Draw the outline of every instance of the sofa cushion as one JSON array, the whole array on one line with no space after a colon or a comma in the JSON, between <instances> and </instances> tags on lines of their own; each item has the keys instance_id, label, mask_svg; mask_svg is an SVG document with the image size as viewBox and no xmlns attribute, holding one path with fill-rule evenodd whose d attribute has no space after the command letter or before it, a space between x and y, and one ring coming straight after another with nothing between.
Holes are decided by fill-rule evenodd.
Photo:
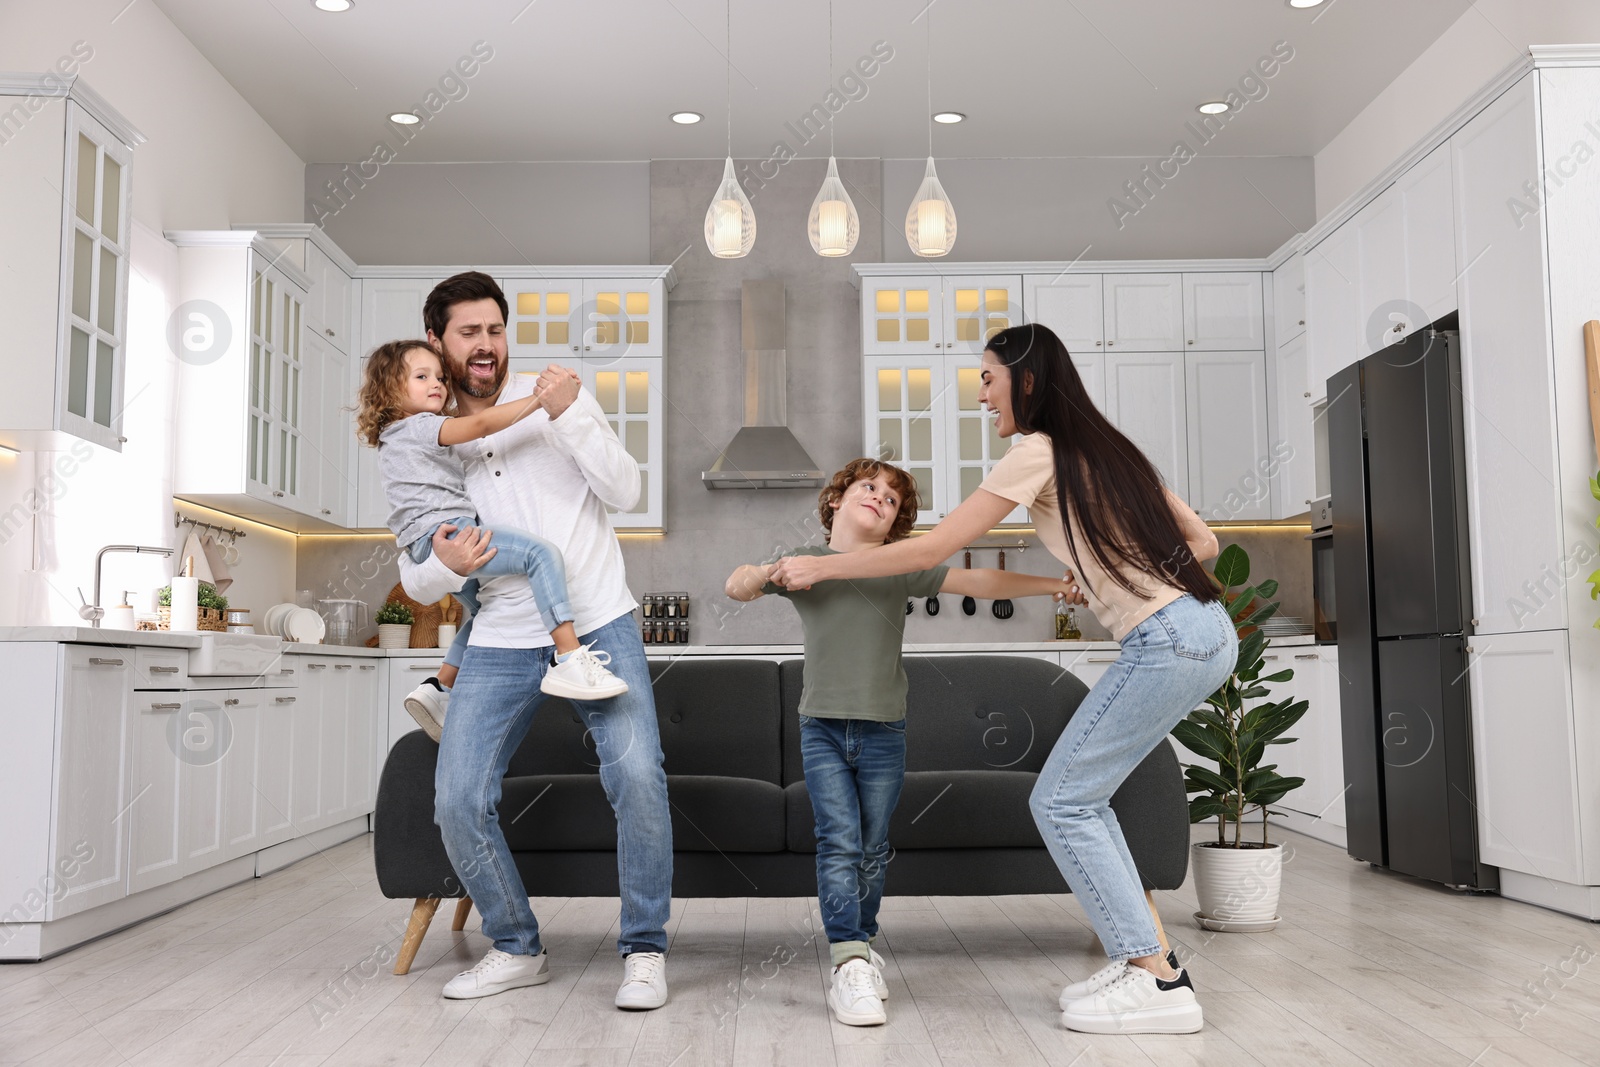
<instances>
[{"instance_id":1,"label":"sofa cushion","mask_svg":"<svg viewBox=\"0 0 1600 1067\"><path fill-rule=\"evenodd\" d=\"M681 659L649 663L664 765L668 775L725 775L730 773L775 784L781 782L781 769L777 664L755 659ZM507 777L582 775L597 775L599 763L593 738L572 704L561 698L546 698L534 717L529 732L508 766Z\"/></svg>"},{"instance_id":2,"label":"sofa cushion","mask_svg":"<svg viewBox=\"0 0 1600 1067\"><path fill-rule=\"evenodd\" d=\"M776 852L785 849L783 789L773 783L744 778L668 775L667 784L673 829L673 846L676 851ZM597 774L535 775L506 779L499 811L502 827L512 852L614 850L617 846L616 820Z\"/></svg>"},{"instance_id":3,"label":"sofa cushion","mask_svg":"<svg viewBox=\"0 0 1600 1067\"><path fill-rule=\"evenodd\" d=\"M912 772L941 770L1039 772L1055 741L1088 690L1078 678L1053 663L1028 657L988 655L907 655L904 661L909 683L907 703L907 768ZM778 665L783 704L784 784L804 781L799 739L798 709L803 683L803 661L791 660Z\"/></svg>"},{"instance_id":4,"label":"sofa cushion","mask_svg":"<svg viewBox=\"0 0 1600 1067\"><path fill-rule=\"evenodd\" d=\"M909 771L890 828L890 845L897 850L934 848L965 849L1016 847L1044 847L1027 804L1037 776L1026 772L996 771ZM788 848L793 851L815 853L816 847L814 815L807 786L802 780L785 788L788 814Z\"/></svg>"}]
</instances>

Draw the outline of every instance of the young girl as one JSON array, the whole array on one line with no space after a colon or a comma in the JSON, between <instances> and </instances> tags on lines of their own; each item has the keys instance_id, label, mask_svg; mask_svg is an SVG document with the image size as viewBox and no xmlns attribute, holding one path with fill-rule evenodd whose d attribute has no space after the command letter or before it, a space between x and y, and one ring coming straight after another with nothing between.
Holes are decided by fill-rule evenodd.
<instances>
[{"instance_id":1,"label":"young girl","mask_svg":"<svg viewBox=\"0 0 1600 1067\"><path fill-rule=\"evenodd\" d=\"M1204 1021L1189 976L1164 954L1137 870L1108 802L1114 791L1151 750L1230 673L1238 654L1235 629L1201 560L1215 557L1218 541L1190 507L1163 486L1154 465L1093 405L1063 343L1047 328L1029 324L997 332L982 355L980 400L995 414L998 435L1016 439L982 484L926 537L842 555L792 557L782 560L770 580L795 590L826 579L854 579L919 570L944 560L1000 522L1018 503L1027 507L1045 547L1077 573L1096 617L1122 645L1122 654L1074 713L1038 777L1030 802L1041 836L1113 962L1062 992L1063 1025L1094 1033L1186 1033L1200 1030Z\"/></svg>"},{"instance_id":2,"label":"young girl","mask_svg":"<svg viewBox=\"0 0 1600 1067\"><path fill-rule=\"evenodd\" d=\"M449 389L438 354L424 341L396 341L380 346L369 356L360 393L358 433L364 442L379 449L379 468L391 510L389 525L402 549L418 564L432 555L432 538L441 526L479 526L473 504L466 494L463 468L450 447L498 433L541 407L537 396L500 404L476 415L456 417L441 414L449 401ZM475 614L479 579L525 573L556 647L556 665L541 682L542 692L577 700L603 700L627 692L628 686L605 668L610 655L592 651L576 639L561 555L552 544L523 531L492 527L494 554L456 594ZM459 630L445 657L445 669L406 698L406 708L436 742L441 735L448 693L469 644L471 619Z\"/></svg>"}]
</instances>

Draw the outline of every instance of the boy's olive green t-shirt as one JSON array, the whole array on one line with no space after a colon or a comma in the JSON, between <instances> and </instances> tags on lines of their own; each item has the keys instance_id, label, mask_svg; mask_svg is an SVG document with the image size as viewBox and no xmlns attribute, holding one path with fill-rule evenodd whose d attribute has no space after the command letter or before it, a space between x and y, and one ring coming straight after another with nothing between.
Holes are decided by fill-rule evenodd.
<instances>
[{"instance_id":1,"label":"boy's olive green t-shirt","mask_svg":"<svg viewBox=\"0 0 1600 1067\"><path fill-rule=\"evenodd\" d=\"M802 715L823 718L858 719L892 722L905 718L908 683L902 662L906 598L936 596L950 568L942 565L922 571L886 577L824 581L806 590L788 590L769 581L762 592L788 597L800 615L804 637L804 686L799 710ZM809 546L793 550L792 555L836 555L832 548Z\"/></svg>"}]
</instances>

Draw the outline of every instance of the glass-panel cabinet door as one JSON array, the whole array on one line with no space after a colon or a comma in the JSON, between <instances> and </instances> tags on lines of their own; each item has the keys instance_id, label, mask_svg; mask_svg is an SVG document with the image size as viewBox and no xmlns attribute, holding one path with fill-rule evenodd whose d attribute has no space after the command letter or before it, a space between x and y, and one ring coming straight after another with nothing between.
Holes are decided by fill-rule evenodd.
<instances>
[{"instance_id":1,"label":"glass-panel cabinet door","mask_svg":"<svg viewBox=\"0 0 1600 1067\"><path fill-rule=\"evenodd\" d=\"M585 359L610 359L624 357L658 357L664 355L665 317L665 283L660 280L640 279L592 280L584 281L582 305L576 309L573 327Z\"/></svg>"},{"instance_id":2,"label":"glass-panel cabinet door","mask_svg":"<svg viewBox=\"0 0 1600 1067\"><path fill-rule=\"evenodd\" d=\"M943 433L947 403L942 357L923 358L867 356L864 360L864 455L884 460L909 471L916 481L921 505L917 525L930 525L942 519L947 511L946 449Z\"/></svg>"},{"instance_id":3,"label":"glass-panel cabinet door","mask_svg":"<svg viewBox=\"0 0 1600 1067\"><path fill-rule=\"evenodd\" d=\"M641 481L640 494L635 506L623 513L608 508L613 529L660 530L663 524L664 459L663 434L666 408L662 359L651 357L627 357L608 360L584 359L578 369L585 387L591 391L612 431L639 468Z\"/></svg>"},{"instance_id":4,"label":"glass-panel cabinet door","mask_svg":"<svg viewBox=\"0 0 1600 1067\"><path fill-rule=\"evenodd\" d=\"M979 360L969 358L949 361L953 390L950 426L952 430L945 443L949 449L953 500L951 508L964 501L978 488L991 469L1007 451L1011 440L997 435L995 421L979 401L981 373ZM1028 521L1027 510L1019 506L1005 516L1002 523L1024 523Z\"/></svg>"},{"instance_id":5,"label":"glass-panel cabinet door","mask_svg":"<svg viewBox=\"0 0 1600 1067\"><path fill-rule=\"evenodd\" d=\"M575 327L581 320L578 315L584 299L583 286L579 280L550 279L538 277L507 277L499 280L508 302L507 347L509 356L532 358L541 368L551 362L569 362L582 351L581 331Z\"/></svg>"},{"instance_id":6,"label":"glass-panel cabinet door","mask_svg":"<svg viewBox=\"0 0 1600 1067\"><path fill-rule=\"evenodd\" d=\"M131 151L77 105L69 103L64 188L68 190L63 213L62 286L68 297L62 301L62 345L58 417L62 429L119 451L121 444L128 266Z\"/></svg>"},{"instance_id":7,"label":"glass-panel cabinet door","mask_svg":"<svg viewBox=\"0 0 1600 1067\"><path fill-rule=\"evenodd\" d=\"M271 319L275 301L276 281L258 265L252 269L250 297L250 351L248 367L248 423L247 482L262 491L268 491L275 424L272 401L277 358Z\"/></svg>"},{"instance_id":8,"label":"glass-panel cabinet door","mask_svg":"<svg viewBox=\"0 0 1600 1067\"><path fill-rule=\"evenodd\" d=\"M961 355L975 357L981 354L988 339L998 332L1023 321L1021 276L949 276L943 279L943 307L945 348Z\"/></svg>"},{"instance_id":9,"label":"glass-panel cabinet door","mask_svg":"<svg viewBox=\"0 0 1600 1067\"><path fill-rule=\"evenodd\" d=\"M868 355L886 354L928 353L939 350L946 341L942 311L941 279L936 276L916 277L874 277L862 279L861 294L863 352Z\"/></svg>"}]
</instances>

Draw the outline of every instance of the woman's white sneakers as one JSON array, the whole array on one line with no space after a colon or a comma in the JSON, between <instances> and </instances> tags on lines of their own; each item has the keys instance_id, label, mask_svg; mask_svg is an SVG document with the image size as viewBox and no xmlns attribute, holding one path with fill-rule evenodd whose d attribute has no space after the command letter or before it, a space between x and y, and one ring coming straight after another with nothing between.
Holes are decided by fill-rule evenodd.
<instances>
[{"instance_id":1,"label":"woman's white sneakers","mask_svg":"<svg viewBox=\"0 0 1600 1067\"><path fill-rule=\"evenodd\" d=\"M1060 1008L1065 1011L1070 1002L1091 996L1107 987L1125 971L1130 965L1124 961L1114 961L1085 980L1067 985L1062 990L1058 1001ZM1174 949L1167 952L1167 961L1174 970L1182 970Z\"/></svg>"},{"instance_id":2,"label":"woman's white sneakers","mask_svg":"<svg viewBox=\"0 0 1600 1067\"><path fill-rule=\"evenodd\" d=\"M1091 996L1069 1002L1064 1008L1062 1018L1065 1028L1081 1032L1104 1034L1184 1034L1198 1032L1203 1027L1203 1014L1186 970L1180 970L1175 979L1166 982L1142 967L1126 966L1122 972Z\"/></svg>"},{"instance_id":3,"label":"woman's white sneakers","mask_svg":"<svg viewBox=\"0 0 1600 1067\"><path fill-rule=\"evenodd\" d=\"M828 1003L836 1019L843 1024L853 1026L883 1025L886 1021L886 1015L878 989L882 979L873 963L865 959L853 958L836 968L827 995Z\"/></svg>"},{"instance_id":4,"label":"woman's white sneakers","mask_svg":"<svg viewBox=\"0 0 1600 1067\"><path fill-rule=\"evenodd\" d=\"M542 951L537 955L515 955L491 948L479 963L470 969L459 974L444 986L443 996L448 999L474 999L494 995L514 988L544 984L550 980L547 954Z\"/></svg>"}]
</instances>

